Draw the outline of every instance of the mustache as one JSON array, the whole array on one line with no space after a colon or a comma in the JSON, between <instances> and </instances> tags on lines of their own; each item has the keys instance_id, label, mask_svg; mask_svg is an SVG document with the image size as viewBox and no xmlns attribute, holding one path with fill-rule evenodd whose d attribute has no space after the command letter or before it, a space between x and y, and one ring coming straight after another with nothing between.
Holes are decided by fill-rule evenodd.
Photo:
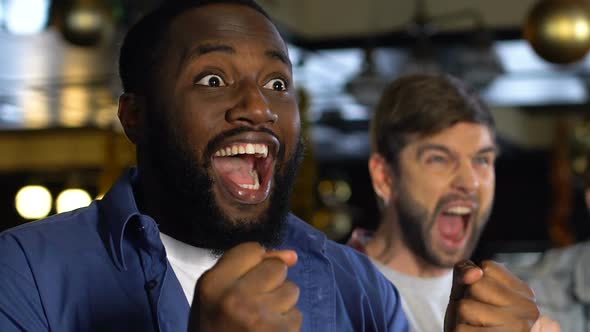
<instances>
[{"instance_id":1,"label":"mustache","mask_svg":"<svg viewBox=\"0 0 590 332\"><path fill-rule=\"evenodd\" d=\"M207 144L206 149L206 156L209 157L215 153L215 151L222 141L231 137L247 132L252 132L263 133L271 135L275 138L280 142L280 150L283 150L283 145L277 134L275 134L272 130L267 128L253 129L250 127L244 126L234 128L221 133L216 136Z\"/></svg>"},{"instance_id":2,"label":"mustache","mask_svg":"<svg viewBox=\"0 0 590 332\"><path fill-rule=\"evenodd\" d=\"M462 195L458 194L450 194L445 196L440 199L437 205L437 213L441 210L443 206L451 202L459 200L460 201L470 201L474 203L476 207L476 209L479 209L479 198L477 194Z\"/></svg>"}]
</instances>

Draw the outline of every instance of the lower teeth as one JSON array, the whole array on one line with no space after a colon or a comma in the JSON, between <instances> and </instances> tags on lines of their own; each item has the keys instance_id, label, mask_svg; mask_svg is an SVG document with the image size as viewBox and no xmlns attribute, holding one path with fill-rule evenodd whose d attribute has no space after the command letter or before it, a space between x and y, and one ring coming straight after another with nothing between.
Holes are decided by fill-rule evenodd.
<instances>
[{"instance_id":1,"label":"lower teeth","mask_svg":"<svg viewBox=\"0 0 590 332\"><path fill-rule=\"evenodd\" d=\"M252 176L255 182L253 183L255 184L240 184L239 186L242 188L253 190L258 190L260 187L259 178L257 173L256 170L252 170L251 173Z\"/></svg>"}]
</instances>

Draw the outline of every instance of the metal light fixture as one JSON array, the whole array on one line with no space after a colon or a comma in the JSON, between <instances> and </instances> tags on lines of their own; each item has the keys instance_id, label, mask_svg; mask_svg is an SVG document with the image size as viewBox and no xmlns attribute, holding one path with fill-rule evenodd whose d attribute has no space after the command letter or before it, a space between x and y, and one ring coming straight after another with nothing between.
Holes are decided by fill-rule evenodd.
<instances>
[{"instance_id":1,"label":"metal light fixture","mask_svg":"<svg viewBox=\"0 0 590 332\"><path fill-rule=\"evenodd\" d=\"M74 0L64 3L54 3L53 9L54 23L62 34L65 40L75 45L88 47L97 45L106 35L109 23L108 6L100 1L94 0Z\"/></svg>"},{"instance_id":2,"label":"metal light fixture","mask_svg":"<svg viewBox=\"0 0 590 332\"><path fill-rule=\"evenodd\" d=\"M426 4L424 0L415 0L415 5L413 17L405 29L407 34L412 37L414 41L408 52L408 56L404 64L401 66L400 75L414 74L419 73L439 73L443 71L436 56L436 50L431 39L436 32L433 24L436 19L427 12Z\"/></svg>"},{"instance_id":3,"label":"metal light fixture","mask_svg":"<svg viewBox=\"0 0 590 332\"><path fill-rule=\"evenodd\" d=\"M532 9L526 20L524 28L524 36L538 55L547 61L558 64L568 64L576 62L584 58L590 49L590 8L585 0L541 0Z\"/></svg>"},{"instance_id":4,"label":"metal light fixture","mask_svg":"<svg viewBox=\"0 0 590 332\"><path fill-rule=\"evenodd\" d=\"M345 87L347 92L354 96L358 103L370 106L376 103L388 83L390 79L381 74L377 69L373 57L374 48L368 47L364 49L364 57L361 72L346 83Z\"/></svg>"},{"instance_id":5,"label":"metal light fixture","mask_svg":"<svg viewBox=\"0 0 590 332\"><path fill-rule=\"evenodd\" d=\"M407 29L415 41L405 64L400 68L400 74L421 73L440 73L444 72L452 74L460 78L471 86L479 90L486 88L498 77L504 73L504 69L494 49L494 39L492 31L487 25L481 13L476 9L466 8L434 16L428 15L424 0L416 0L414 19ZM432 41L438 30L436 25L446 21L453 21L455 20L465 20L471 23L471 31L468 39L460 43L437 48Z\"/></svg>"},{"instance_id":6,"label":"metal light fixture","mask_svg":"<svg viewBox=\"0 0 590 332\"><path fill-rule=\"evenodd\" d=\"M504 73L504 69L498 57L493 48L494 40L492 33L481 14L477 9L466 8L433 16L428 13L425 0L415 0L415 5L413 17L399 32L411 41L404 60L397 66L397 75L403 75L421 73L441 73L446 72L459 77L477 89L482 89L488 86L498 77ZM359 103L370 106L375 104L384 88L390 81L392 77L384 77L375 65L372 52L375 47L366 47L363 68L360 73L351 79L346 86L346 91L352 95ZM464 42L458 47L439 47L435 45L433 39L439 31L438 25L444 21L467 20L472 25L471 29L473 38Z\"/></svg>"}]
</instances>

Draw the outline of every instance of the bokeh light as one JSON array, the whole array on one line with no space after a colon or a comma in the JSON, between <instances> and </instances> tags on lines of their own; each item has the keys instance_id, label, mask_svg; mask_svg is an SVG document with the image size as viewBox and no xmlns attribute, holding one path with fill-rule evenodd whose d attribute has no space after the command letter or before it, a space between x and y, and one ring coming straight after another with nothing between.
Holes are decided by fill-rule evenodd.
<instances>
[{"instance_id":1,"label":"bokeh light","mask_svg":"<svg viewBox=\"0 0 590 332\"><path fill-rule=\"evenodd\" d=\"M56 207L57 213L68 212L79 208L88 206L92 201L91 196L85 190L76 188L77 189L71 188L73 189L67 189L61 192L58 196L56 202Z\"/></svg>"},{"instance_id":2,"label":"bokeh light","mask_svg":"<svg viewBox=\"0 0 590 332\"><path fill-rule=\"evenodd\" d=\"M17 193L15 199L15 203L17 211L21 217L31 220L43 218L47 216L51 210L52 202L52 198L48 189L42 186L34 185L22 187Z\"/></svg>"}]
</instances>

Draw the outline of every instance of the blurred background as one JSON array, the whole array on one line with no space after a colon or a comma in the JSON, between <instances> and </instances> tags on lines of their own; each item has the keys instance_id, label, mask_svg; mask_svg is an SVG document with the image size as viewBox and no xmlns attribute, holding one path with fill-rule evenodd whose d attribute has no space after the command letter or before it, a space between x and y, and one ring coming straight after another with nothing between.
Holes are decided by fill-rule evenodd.
<instances>
[{"instance_id":1,"label":"blurred background","mask_svg":"<svg viewBox=\"0 0 590 332\"><path fill-rule=\"evenodd\" d=\"M308 150L292 202L295 212L337 241L344 241L356 225L371 229L377 226L378 212L367 170L369 151L368 120L383 86L397 76L413 72L450 72L477 88L492 109L497 123L502 154L497 162L497 190L492 216L475 255L485 258L495 253L539 251L583 241L590 237L590 219L583 196L589 169L590 125L590 6L585 0L421 0L259 0L274 19L290 46ZM123 134L116 117L117 99L121 92L116 67L119 41L130 24L160 1L116 0L0 0L0 230L89 204L92 199L99 199L126 167L134 164L134 150Z\"/></svg>"}]
</instances>

